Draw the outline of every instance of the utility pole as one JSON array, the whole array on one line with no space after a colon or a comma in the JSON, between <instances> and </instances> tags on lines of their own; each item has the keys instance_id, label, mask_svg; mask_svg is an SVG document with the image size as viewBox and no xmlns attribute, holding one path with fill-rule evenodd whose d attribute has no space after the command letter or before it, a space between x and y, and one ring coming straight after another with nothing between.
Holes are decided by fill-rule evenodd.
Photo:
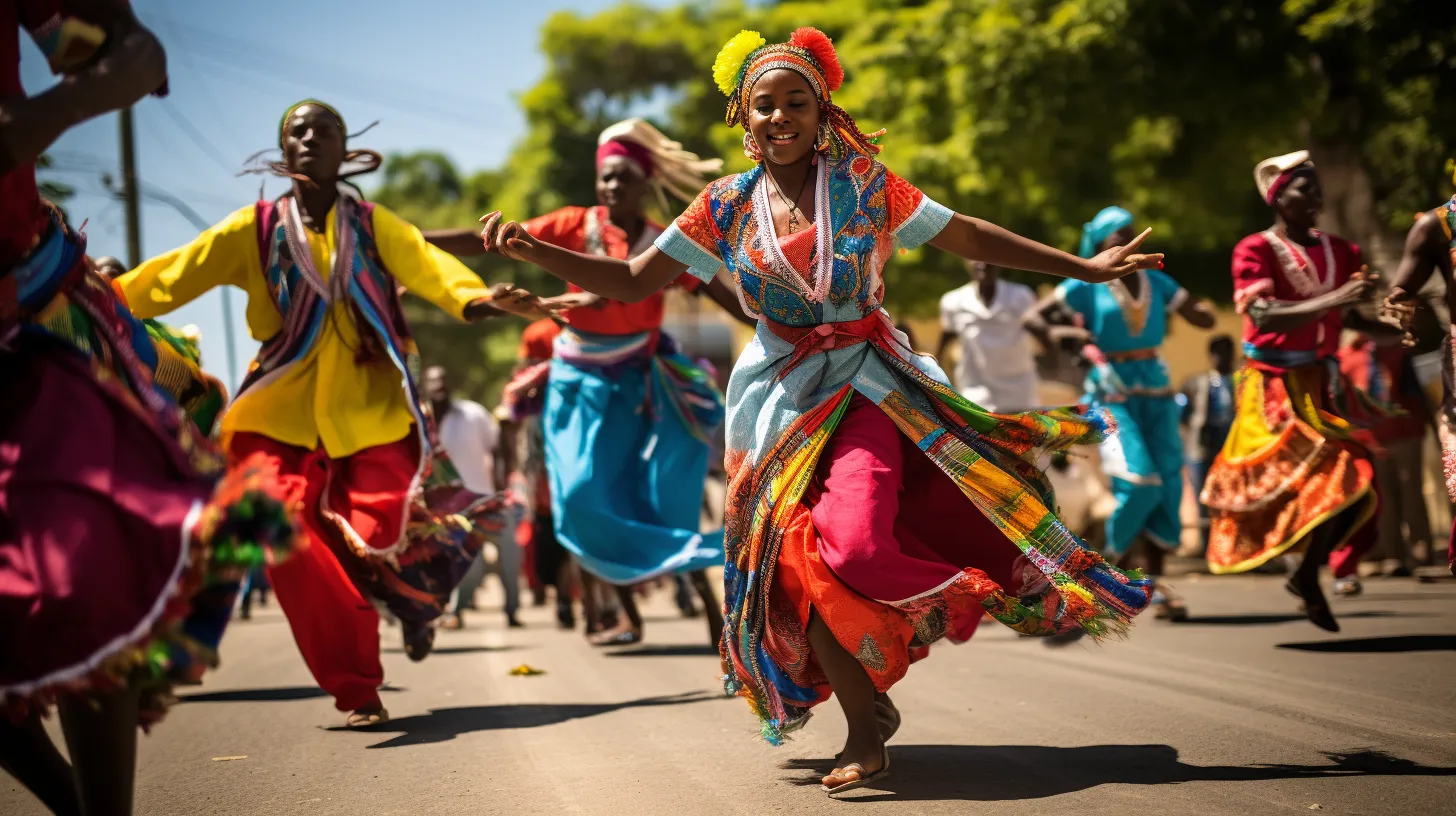
<instances>
[{"instance_id":1,"label":"utility pole","mask_svg":"<svg viewBox=\"0 0 1456 816\"><path fill-rule=\"evenodd\" d=\"M119 121L122 182L122 197L125 210L128 262L128 268L134 268L142 262L140 230L140 212L136 168L133 111L129 106L119 111Z\"/></svg>"}]
</instances>

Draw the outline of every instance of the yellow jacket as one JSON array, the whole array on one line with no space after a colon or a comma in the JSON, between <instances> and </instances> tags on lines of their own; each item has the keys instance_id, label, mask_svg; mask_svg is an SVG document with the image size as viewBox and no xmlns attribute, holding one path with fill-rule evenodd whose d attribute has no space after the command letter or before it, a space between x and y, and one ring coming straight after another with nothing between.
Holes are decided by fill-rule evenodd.
<instances>
[{"instance_id":1,"label":"yellow jacket","mask_svg":"<svg viewBox=\"0 0 1456 816\"><path fill-rule=\"evenodd\" d=\"M411 432L413 417L399 371L387 360L358 363L354 353L362 344L347 301L330 304L321 334L306 357L276 380L252 388L223 416L221 430L225 440L236 432L254 432L293 446L314 449L320 444L331 458L343 458L366 448L401 440ZM178 308L218 285L234 285L248 294L247 323L252 337L263 342L283 329L283 320L266 287L258 245L253 205L237 211L187 245L147 261L118 280L135 314L141 318L157 317ZM386 268L405 288L459 319L468 304L489 294L480 278L452 256L427 243L418 229L377 204L372 211L376 245ZM315 268L326 281L331 272L337 225L331 211L325 234L307 232Z\"/></svg>"}]
</instances>

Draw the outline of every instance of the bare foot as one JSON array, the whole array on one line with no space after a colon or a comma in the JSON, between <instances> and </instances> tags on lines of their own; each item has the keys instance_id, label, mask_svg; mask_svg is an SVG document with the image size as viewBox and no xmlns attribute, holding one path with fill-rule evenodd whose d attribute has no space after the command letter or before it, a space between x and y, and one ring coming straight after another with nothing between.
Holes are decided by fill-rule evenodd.
<instances>
[{"instance_id":1,"label":"bare foot","mask_svg":"<svg viewBox=\"0 0 1456 816\"><path fill-rule=\"evenodd\" d=\"M366 728L388 721L389 715L386 709L381 706L379 707L363 708L353 711L346 720L346 726L353 729Z\"/></svg>"}]
</instances>

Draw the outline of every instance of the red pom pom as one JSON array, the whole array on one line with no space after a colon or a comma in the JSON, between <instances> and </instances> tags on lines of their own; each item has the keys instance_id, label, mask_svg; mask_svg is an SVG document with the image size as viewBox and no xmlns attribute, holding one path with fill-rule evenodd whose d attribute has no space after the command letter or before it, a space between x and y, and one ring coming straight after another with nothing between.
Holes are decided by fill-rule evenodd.
<instances>
[{"instance_id":1,"label":"red pom pom","mask_svg":"<svg viewBox=\"0 0 1456 816\"><path fill-rule=\"evenodd\" d=\"M830 92L839 91L844 79L844 73L831 39L821 31L812 27L803 27L794 31L788 42L791 46L807 50L823 69L824 77Z\"/></svg>"}]
</instances>

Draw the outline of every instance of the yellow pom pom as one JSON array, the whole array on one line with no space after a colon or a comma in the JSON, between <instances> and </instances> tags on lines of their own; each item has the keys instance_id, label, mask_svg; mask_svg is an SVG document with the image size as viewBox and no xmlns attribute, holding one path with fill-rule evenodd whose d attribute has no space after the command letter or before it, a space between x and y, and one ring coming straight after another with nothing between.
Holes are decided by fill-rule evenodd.
<instances>
[{"instance_id":1,"label":"yellow pom pom","mask_svg":"<svg viewBox=\"0 0 1456 816\"><path fill-rule=\"evenodd\" d=\"M733 94L739 72L747 58L756 50L766 44L766 40L756 31L742 30L725 44L720 50L713 64L713 78L720 91L726 96Z\"/></svg>"}]
</instances>

